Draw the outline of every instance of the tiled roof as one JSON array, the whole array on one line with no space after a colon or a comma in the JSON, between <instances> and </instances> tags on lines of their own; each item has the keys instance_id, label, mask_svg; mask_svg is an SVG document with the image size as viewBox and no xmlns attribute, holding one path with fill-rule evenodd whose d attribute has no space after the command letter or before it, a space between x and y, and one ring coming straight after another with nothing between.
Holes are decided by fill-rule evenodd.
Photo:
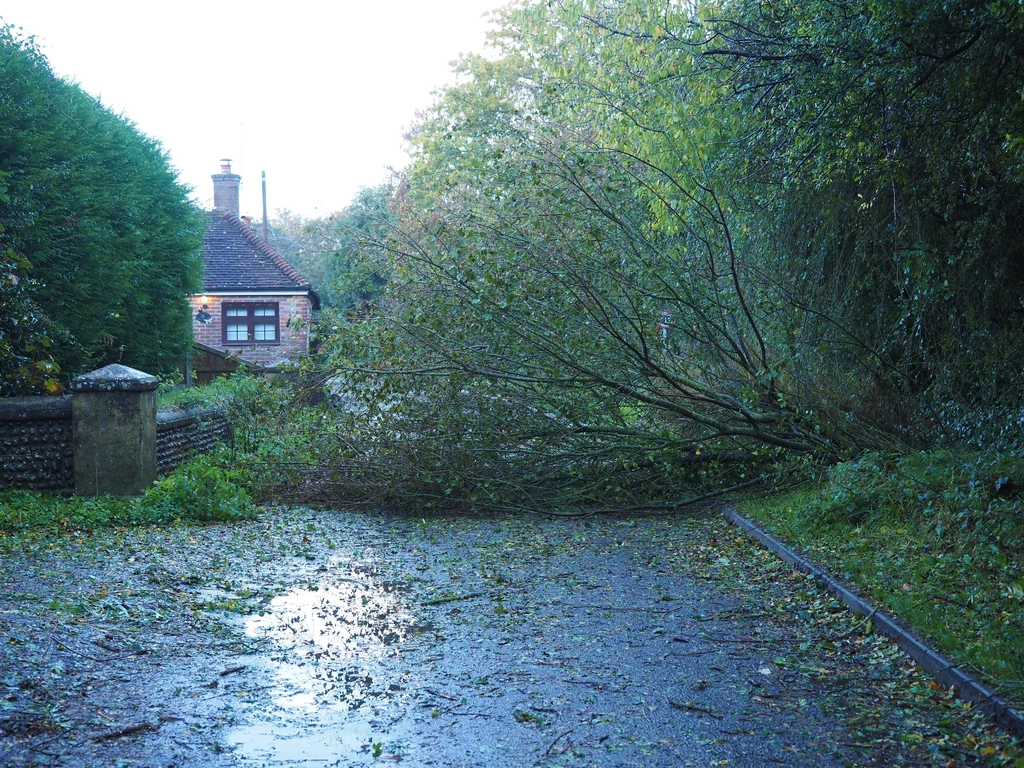
<instances>
[{"instance_id":1,"label":"tiled roof","mask_svg":"<svg viewBox=\"0 0 1024 768\"><path fill-rule=\"evenodd\" d=\"M315 307L319 302L309 282L234 214L216 209L208 214L209 222L203 245L204 275L204 291L212 293L218 291L293 291L297 293L310 292Z\"/></svg>"}]
</instances>

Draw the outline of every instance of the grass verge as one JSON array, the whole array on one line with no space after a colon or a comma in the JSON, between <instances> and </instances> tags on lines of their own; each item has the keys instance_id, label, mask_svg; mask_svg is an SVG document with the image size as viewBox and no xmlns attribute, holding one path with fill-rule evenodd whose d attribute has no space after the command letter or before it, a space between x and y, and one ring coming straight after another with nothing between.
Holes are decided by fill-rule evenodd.
<instances>
[{"instance_id":1,"label":"grass verge","mask_svg":"<svg viewBox=\"0 0 1024 768\"><path fill-rule=\"evenodd\" d=\"M1024 659L1018 647L1024 632L1024 518L1021 495L1024 485L1024 456L934 451L903 455L872 453L833 468L825 481L813 487L741 504L743 511L767 529L867 595L882 609L896 616L958 664L971 669L1006 698L1018 704L1024 702Z\"/></svg>"}]
</instances>

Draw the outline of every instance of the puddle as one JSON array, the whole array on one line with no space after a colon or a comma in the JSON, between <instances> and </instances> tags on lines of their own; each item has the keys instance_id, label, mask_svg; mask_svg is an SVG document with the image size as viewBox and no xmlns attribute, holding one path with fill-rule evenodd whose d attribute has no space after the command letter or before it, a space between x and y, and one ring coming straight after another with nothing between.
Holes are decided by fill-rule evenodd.
<instances>
[{"instance_id":1,"label":"puddle","mask_svg":"<svg viewBox=\"0 0 1024 768\"><path fill-rule=\"evenodd\" d=\"M247 724L230 732L226 738L237 756L263 764L334 765L358 752L365 752L373 739L372 728L360 711L370 701L376 707L395 695L395 687L373 679L374 661L400 653L401 642L425 629L416 623L401 598L402 584L376 582L370 572L327 572L273 599L261 614L246 618L243 630L248 637L272 643L276 650L254 662L268 672L270 706L248 711Z\"/></svg>"},{"instance_id":2,"label":"puddle","mask_svg":"<svg viewBox=\"0 0 1024 768\"><path fill-rule=\"evenodd\" d=\"M327 583L312 583L294 588L272 600L263 616L254 616L246 621L245 634L257 638L272 638L283 647L314 646L318 654L347 654L380 653L390 646L395 646L404 639L413 623L393 585L377 585L367 578L335 577Z\"/></svg>"},{"instance_id":3,"label":"puddle","mask_svg":"<svg viewBox=\"0 0 1024 768\"><path fill-rule=\"evenodd\" d=\"M238 745L235 751L238 755L262 765L278 762L293 765L340 765L348 763L347 757L355 753L366 752L373 740L369 725L361 721L311 724L303 721L283 720L274 723L266 722L237 729L232 734L232 741Z\"/></svg>"}]
</instances>

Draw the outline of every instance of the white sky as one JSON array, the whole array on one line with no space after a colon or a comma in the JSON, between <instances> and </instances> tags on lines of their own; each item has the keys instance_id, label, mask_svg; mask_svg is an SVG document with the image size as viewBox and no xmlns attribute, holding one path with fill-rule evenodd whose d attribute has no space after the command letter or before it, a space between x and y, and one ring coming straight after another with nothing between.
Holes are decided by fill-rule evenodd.
<instances>
[{"instance_id":1,"label":"white sky","mask_svg":"<svg viewBox=\"0 0 1024 768\"><path fill-rule=\"evenodd\" d=\"M196 200L205 208L213 207L211 174L219 172L219 158L232 158L232 170L242 175L241 212L259 218L262 212L260 171L267 173L268 210L288 209L312 218L344 208L360 186L373 186L386 176L386 167L406 164L402 136L418 110L431 104L431 90L453 79L448 64L461 53L484 53L486 12L504 5L504 0L287 0L278 2L221 0L1 0L0 18L35 36L55 72L74 81L162 143Z\"/></svg>"}]
</instances>

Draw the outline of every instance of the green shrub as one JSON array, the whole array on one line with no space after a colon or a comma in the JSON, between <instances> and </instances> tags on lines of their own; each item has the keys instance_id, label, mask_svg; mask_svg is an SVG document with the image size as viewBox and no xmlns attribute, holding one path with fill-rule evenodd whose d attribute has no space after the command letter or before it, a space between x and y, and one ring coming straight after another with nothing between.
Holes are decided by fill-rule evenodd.
<instances>
[{"instance_id":1,"label":"green shrub","mask_svg":"<svg viewBox=\"0 0 1024 768\"><path fill-rule=\"evenodd\" d=\"M225 414L233 426L232 451L236 454L254 454L263 451L274 437L288 432L290 424L282 419L291 400L291 394L285 385L278 385L261 378L236 373L232 378L235 387L226 407Z\"/></svg>"},{"instance_id":2,"label":"green shrub","mask_svg":"<svg viewBox=\"0 0 1024 768\"><path fill-rule=\"evenodd\" d=\"M187 409L199 407L226 406L238 395L258 386L255 382L259 381L242 369L230 377L220 377L207 384L184 388L180 375L163 377L161 385L157 393L157 404L159 408L168 408Z\"/></svg>"},{"instance_id":3,"label":"green shrub","mask_svg":"<svg viewBox=\"0 0 1024 768\"><path fill-rule=\"evenodd\" d=\"M228 522L249 518L255 514L256 508L243 487L241 473L221 468L214 457L202 456L180 467L167 477L160 480L140 498L124 498L108 496L91 498L65 497L35 491L9 490L0 493L0 531L12 532L42 527L89 529L113 526L133 526L177 522Z\"/></svg>"},{"instance_id":4,"label":"green shrub","mask_svg":"<svg viewBox=\"0 0 1024 768\"><path fill-rule=\"evenodd\" d=\"M293 398L293 394L286 385L273 383L240 369L229 378L219 378L206 385L184 388L171 381L158 392L158 407L163 408L189 409L193 408L220 407L234 430L230 449L235 456L261 453L281 439L287 439L290 424L282 415L293 416L287 409Z\"/></svg>"},{"instance_id":5,"label":"green shrub","mask_svg":"<svg viewBox=\"0 0 1024 768\"><path fill-rule=\"evenodd\" d=\"M1024 484L1024 455L974 452L929 451L903 455L869 453L857 460L840 464L830 471L828 485L824 493L803 511L819 524L840 523L858 524L894 518L926 525L939 537L956 530L961 544L971 540L983 540L986 548L994 540L1000 540L1018 550L1024 546L1024 521L1020 517L1019 496Z\"/></svg>"},{"instance_id":6,"label":"green shrub","mask_svg":"<svg viewBox=\"0 0 1024 768\"><path fill-rule=\"evenodd\" d=\"M238 473L219 466L214 457L202 456L178 468L173 474L156 482L140 501L140 509L146 518L158 522L177 520L197 522L228 522L252 517L256 509L244 488L239 483L241 478Z\"/></svg>"}]
</instances>

